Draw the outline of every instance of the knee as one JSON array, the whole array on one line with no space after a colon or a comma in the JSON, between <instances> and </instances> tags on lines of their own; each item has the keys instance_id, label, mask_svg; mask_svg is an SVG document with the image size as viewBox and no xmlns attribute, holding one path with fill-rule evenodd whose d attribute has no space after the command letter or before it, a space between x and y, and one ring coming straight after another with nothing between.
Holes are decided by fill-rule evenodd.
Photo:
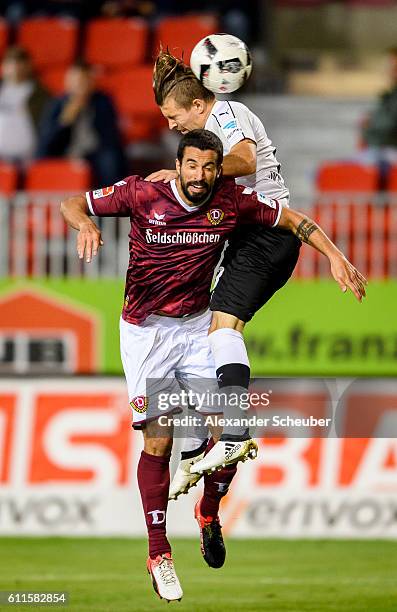
<instances>
[{"instance_id":1,"label":"knee","mask_svg":"<svg viewBox=\"0 0 397 612\"><path fill-rule=\"evenodd\" d=\"M218 311L213 311L211 323L209 330L209 334L220 329L232 329L242 333L245 323L236 317L236 316Z\"/></svg>"},{"instance_id":2,"label":"knee","mask_svg":"<svg viewBox=\"0 0 397 612\"><path fill-rule=\"evenodd\" d=\"M151 455L157 456L161 456L166 457L171 455L173 441L171 437L158 438L154 437L145 437L144 446L145 452Z\"/></svg>"}]
</instances>

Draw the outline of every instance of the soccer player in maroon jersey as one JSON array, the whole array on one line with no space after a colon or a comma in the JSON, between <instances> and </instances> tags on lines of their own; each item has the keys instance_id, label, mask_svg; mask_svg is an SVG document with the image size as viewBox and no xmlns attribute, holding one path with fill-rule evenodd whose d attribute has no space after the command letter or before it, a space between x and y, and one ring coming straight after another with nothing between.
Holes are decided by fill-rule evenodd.
<instances>
[{"instance_id":1,"label":"soccer player in maroon jersey","mask_svg":"<svg viewBox=\"0 0 397 612\"><path fill-rule=\"evenodd\" d=\"M332 274L344 292L349 287L359 301L365 294L365 280L315 223L300 213L281 206L279 202L236 184L234 180L222 178L223 146L218 136L206 130L194 130L181 138L176 159L177 178L169 183L151 183L133 175L109 188L101 189L68 199L61 204L61 210L68 224L78 230L77 249L79 257L89 262L103 244L100 231L90 216L126 216L131 218L129 267L127 271L124 308L120 322L121 353L133 415L133 427L143 431L144 446L138 466L138 481L149 538L149 554L147 565L156 592L168 601L181 599L183 593L176 574L166 533L166 518L170 480L169 467L173 433L172 416L165 425L159 420L175 411L171 408L159 418L157 411L151 412L151 396L147 394L146 380L152 378L171 384L189 384L190 379L215 378L215 368L207 336L211 315L209 309L210 287L214 269L225 241L237 224L253 223L286 228L327 256L330 262ZM220 500L225 495L237 467L232 463L215 474L204 475L204 495L196 506L195 513L200 529L202 552L205 560L211 567L220 567L226 557L218 514Z\"/></svg>"}]
</instances>

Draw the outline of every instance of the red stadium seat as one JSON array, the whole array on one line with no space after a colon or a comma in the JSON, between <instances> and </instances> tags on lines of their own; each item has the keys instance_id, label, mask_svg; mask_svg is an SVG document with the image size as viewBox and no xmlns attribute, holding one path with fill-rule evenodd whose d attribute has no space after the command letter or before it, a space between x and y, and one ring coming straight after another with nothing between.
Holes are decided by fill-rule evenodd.
<instances>
[{"instance_id":1,"label":"red stadium seat","mask_svg":"<svg viewBox=\"0 0 397 612\"><path fill-rule=\"evenodd\" d=\"M141 19L137 18L125 19L121 18L113 19L107 19L103 18L94 20L89 23L86 31L85 54L85 58L90 64L101 65L113 69L142 64L145 59L147 45L148 29L146 23Z\"/></svg>"},{"instance_id":2,"label":"red stadium seat","mask_svg":"<svg viewBox=\"0 0 397 612\"><path fill-rule=\"evenodd\" d=\"M153 69L150 65L137 67L132 71L121 71L101 79L101 83L105 90L112 96L121 119L121 129L127 142L157 138L163 121L162 116L155 102L152 85L153 77Z\"/></svg>"},{"instance_id":3,"label":"red stadium seat","mask_svg":"<svg viewBox=\"0 0 397 612\"><path fill-rule=\"evenodd\" d=\"M161 45L165 50L168 46L170 52L183 59L188 64L192 50L199 40L208 35L218 32L218 22L216 16L210 15L189 15L178 17L168 17L163 19L157 27L155 35L155 44L154 53L156 56Z\"/></svg>"},{"instance_id":4,"label":"red stadium seat","mask_svg":"<svg viewBox=\"0 0 397 612\"><path fill-rule=\"evenodd\" d=\"M387 185L388 191L393 192L397 192L397 165L395 165L391 167L391 168L388 175L388 181Z\"/></svg>"},{"instance_id":5,"label":"red stadium seat","mask_svg":"<svg viewBox=\"0 0 397 612\"><path fill-rule=\"evenodd\" d=\"M63 191L67 192L74 191L84 191L90 188L91 178L91 173L89 164L82 160L48 159L44 159L32 163L27 170L25 178L25 189L28 191Z\"/></svg>"},{"instance_id":6,"label":"red stadium seat","mask_svg":"<svg viewBox=\"0 0 397 612\"><path fill-rule=\"evenodd\" d=\"M334 191L343 192L375 192L378 188L379 177L377 168L370 166L365 166L352 162L328 162L319 167L316 183L318 191L323 192L330 192Z\"/></svg>"},{"instance_id":7,"label":"red stadium seat","mask_svg":"<svg viewBox=\"0 0 397 612\"><path fill-rule=\"evenodd\" d=\"M78 23L72 19L60 18L34 18L25 20L19 27L18 36L18 43L26 49L31 55L33 63L36 69L40 71L45 68L62 65L65 66L69 64L74 60L76 53L78 38Z\"/></svg>"},{"instance_id":8,"label":"red stadium seat","mask_svg":"<svg viewBox=\"0 0 397 612\"><path fill-rule=\"evenodd\" d=\"M3 162L0 162L0 196L9 196L13 194L17 188L18 174L16 167L11 164Z\"/></svg>"},{"instance_id":9,"label":"red stadium seat","mask_svg":"<svg viewBox=\"0 0 397 612\"><path fill-rule=\"evenodd\" d=\"M62 95L65 91L65 78L67 67L60 67L50 68L45 70L41 72L40 77L42 83L53 95L57 96Z\"/></svg>"},{"instance_id":10,"label":"red stadium seat","mask_svg":"<svg viewBox=\"0 0 397 612\"><path fill-rule=\"evenodd\" d=\"M0 59L2 58L8 42L8 32L9 34L7 22L4 19L0 18Z\"/></svg>"}]
</instances>

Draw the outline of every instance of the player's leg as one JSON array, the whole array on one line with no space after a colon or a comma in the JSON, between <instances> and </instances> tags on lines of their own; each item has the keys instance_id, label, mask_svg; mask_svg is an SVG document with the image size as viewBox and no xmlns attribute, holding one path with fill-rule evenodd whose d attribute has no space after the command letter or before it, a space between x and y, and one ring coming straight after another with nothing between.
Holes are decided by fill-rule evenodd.
<instances>
[{"instance_id":1,"label":"player's leg","mask_svg":"<svg viewBox=\"0 0 397 612\"><path fill-rule=\"evenodd\" d=\"M151 317L152 321L147 320L144 326L132 325L120 319L120 343L122 362L127 382L130 404L132 409L134 429L141 429L144 433L144 447L138 465L137 476L148 533L149 553L147 568L151 576L155 591L168 601L182 598L182 591L173 564L170 545L166 533L166 519L170 479L169 466L172 443L172 425L168 425L168 420L160 425L158 420L159 416L156 395L151 392L154 387L167 389L176 382L171 373L174 365L171 355L180 358L175 352L169 349L174 347L174 339L159 317ZM166 411L162 416L168 416Z\"/></svg>"},{"instance_id":2,"label":"player's leg","mask_svg":"<svg viewBox=\"0 0 397 612\"><path fill-rule=\"evenodd\" d=\"M216 285L211 302L213 317L210 329L209 340L213 353L219 387L230 393L247 393L250 375L249 360L242 333L245 324L287 281L291 275L298 259L300 242L292 233L281 230L259 230L240 232L226 251L223 266L223 271ZM204 459L196 463L191 470L195 472L205 471L255 455L257 449L255 444L249 437L249 432L242 426L225 426L221 439Z\"/></svg>"},{"instance_id":3,"label":"player's leg","mask_svg":"<svg viewBox=\"0 0 397 612\"><path fill-rule=\"evenodd\" d=\"M231 400L226 403L225 416L232 420L233 424L225 424L219 442L200 460L191 469L195 474L210 470L223 465L230 465L238 461L245 461L248 457L255 458L257 451L257 446L250 436L248 428L244 424L238 425L239 420L246 417L246 413L240 409L240 405L246 405L250 376L250 369L248 356L242 333L245 323L237 317L228 313L214 311L208 338L216 366L216 373L219 390Z\"/></svg>"},{"instance_id":4,"label":"player's leg","mask_svg":"<svg viewBox=\"0 0 397 612\"><path fill-rule=\"evenodd\" d=\"M167 512L170 477L169 467L172 445L172 427L160 427L157 420L146 424L143 429L144 441L144 447L138 465L137 478L143 506L148 535L149 547L149 556L147 562L147 569L152 579L153 587L160 597L169 601L182 599L183 594L173 563L170 544L167 537L166 528Z\"/></svg>"},{"instance_id":5,"label":"player's leg","mask_svg":"<svg viewBox=\"0 0 397 612\"><path fill-rule=\"evenodd\" d=\"M203 458L210 437L218 440L222 432L222 428L214 426L210 429L205 421L205 416L195 411L193 405L187 412L194 416L194 423L189 424L184 431L184 437L182 441L181 454L181 458L172 480L170 487L170 499L175 500L182 494L187 494L192 487L196 486L202 475L198 473L191 473L191 467ZM192 365L196 377L204 379L208 377L214 378L215 374L212 356L209 348L207 335L209 326L211 319L211 315L208 311L204 316L204 323L200 323L200 332L202 336L200 340L201 345L196 344L192 356ZM188 392L188 388L184 386L184 378L181 374L179 378L180 387ZM186 325L188 325L189 321L185 320ZM202 316L198 320L203 321ZM199 368L200 375L197 374Z\"/></svg>"},{"instance_id":6,"label":"player's leg","mask_svg":"<svg viewBox=\"0 0 397 612\"><path fill-rule=\"evenodd\" d=\"M208 340L208 324L210 319L209 312L188 322L186 326L187 342L187 349L182 363L176 372L176 377L182 388L189 390L204 401L207 397L219 396L215 373L214 363ZM217 568L223 565L225 558L225 549L220 522L218 514L220 501L226 494L237 470L236 464L223 468L213 473L204 476L204 489L203 496L195 507L195 516L200 529L201 548L204 559L212 567ZM210 417L222 416L216 399L207 405L203 404L197 407L201 410L194 413L205 420ZM204 452L204 458L211 451L221 432L221 428L214 423L210 427L212 435Z\"/></svg>"},{"instance_id":7,"label":"player's leg","mask_svg":"<svg viewBox=\"0 0 397 612\"><path fill-rule=\"evenodd\" d=\"M212 473L204 475L204 488L203 495L200 500L196 503L194 514L200 530L201 551L204 559L209 566L214 568L218 568L222 567L225 561L226 553L219 516L219 510L221 499L227 494L232 481L237 471L237 462ZM214 444L213 438L208 443L207 452L210 451Z\"/></svg>"}]
</instances>

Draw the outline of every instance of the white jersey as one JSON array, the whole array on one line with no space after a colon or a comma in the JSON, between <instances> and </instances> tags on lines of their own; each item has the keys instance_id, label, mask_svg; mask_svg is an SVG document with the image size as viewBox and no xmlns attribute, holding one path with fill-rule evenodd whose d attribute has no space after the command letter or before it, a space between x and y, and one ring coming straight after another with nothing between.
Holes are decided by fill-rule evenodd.
<instances>
[{"instance_id":1,"label":"white jersey","mask_svg":"<svg viewBox=\"0 0 397 612\"><path fill-rule=\"evenodd\" d=\"M255 173L235 179L237 183L265 193L269 197L280 200L285 200L285 205L289 198L289 192L280 173L280 166L275 156L276 150L268 136L260 119L247 107L241 103L233 101L216 101L205 125L205 129L212 131L221 139L224 149L224 156L229 153L233 146L246 138L256 143L257 153L257 165Z\"/></svg>"}]
</instances>

